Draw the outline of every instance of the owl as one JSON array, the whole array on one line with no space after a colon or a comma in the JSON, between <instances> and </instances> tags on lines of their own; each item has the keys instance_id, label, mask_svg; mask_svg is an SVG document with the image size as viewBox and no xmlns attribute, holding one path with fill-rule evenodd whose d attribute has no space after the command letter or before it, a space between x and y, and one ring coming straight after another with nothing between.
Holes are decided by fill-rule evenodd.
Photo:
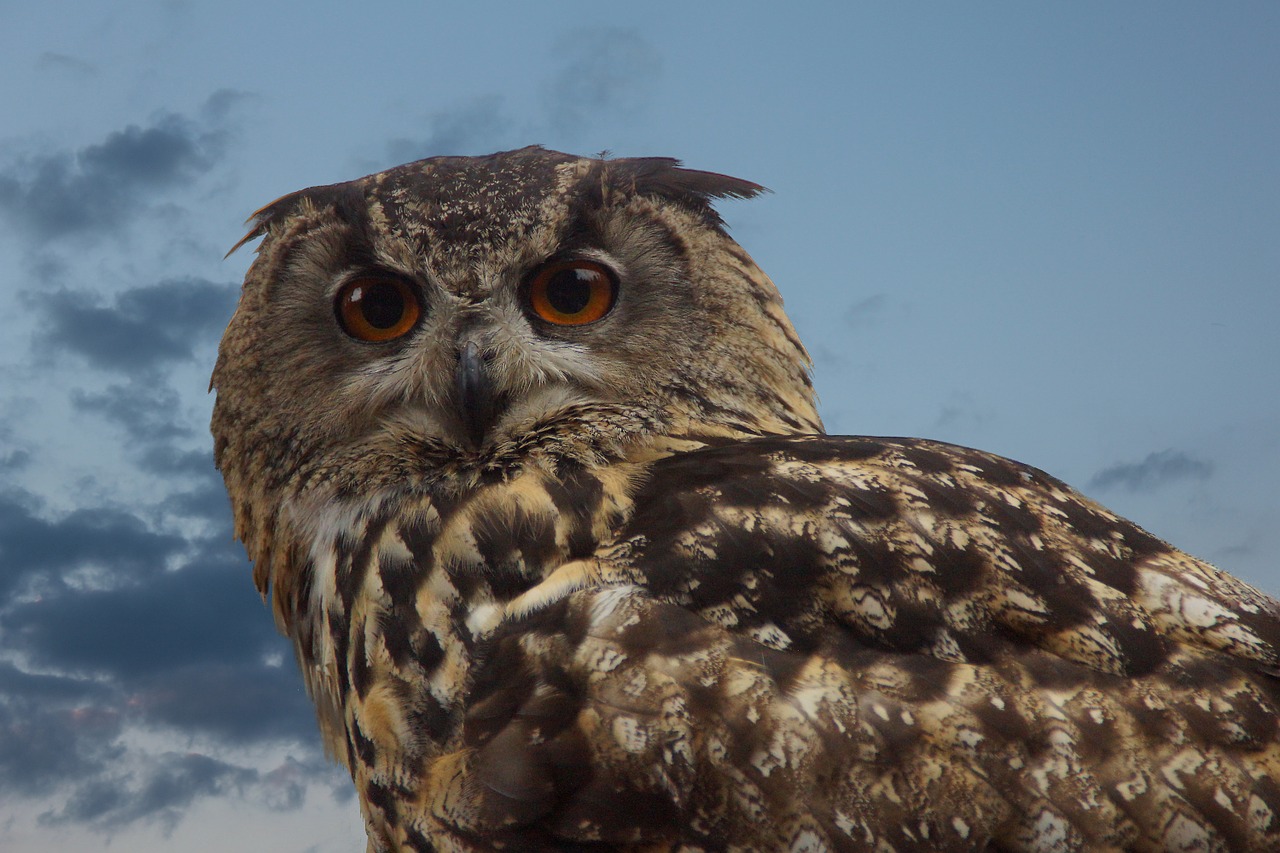
<instances>
[{"instance_id":1,"label":"owl","mask_svg":"<svg viewBox=\"0 0 1280 853\"><path fill-rule=\"evenodd\" d=\"M824 435L805 351L770 280L727 234L713 201L757 195L759 185L657 159L580 158L535 147L483 157L440 157L289 195L256 212L247 240L263 237L213 371L215 452L258 586L295 649L326 746L353 777L372 851L1280 851L1280 605L1237 579L1166 544L1039 470L988 453L928 440Z\"/></svg>"}]
</instances>

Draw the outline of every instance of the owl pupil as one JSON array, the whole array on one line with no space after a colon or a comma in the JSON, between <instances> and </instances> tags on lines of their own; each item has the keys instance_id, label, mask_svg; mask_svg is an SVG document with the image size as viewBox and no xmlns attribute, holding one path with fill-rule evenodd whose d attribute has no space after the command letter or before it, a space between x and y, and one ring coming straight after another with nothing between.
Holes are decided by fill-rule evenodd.
<instances>
[{"instance_id":1,"label":"owl pupil","mask_svg":"<svg viewBox=\"0 0 1280 853\"><path fill-rule=\"evenodd\" d=\"M546 289L547 300L554 309L562 314L571 315L579 313L585 309L589 303L592 295L591 282L597 274L589 270L569 269L556 274L548 283Z\"/></svg>"},{"instance_id":2,"label":"owl pupil","mask_svg":"<svg viewBox=\"0 0 1280 853\"><path fill-rule=\"evenodd\" d=\"M360 297L360 309L366 322L371 326L378 329L387 329L396 325L404 315L405 307L404 298L396 287L385 283L378 283L366 287Z\"/></svg>"}]
</instances>

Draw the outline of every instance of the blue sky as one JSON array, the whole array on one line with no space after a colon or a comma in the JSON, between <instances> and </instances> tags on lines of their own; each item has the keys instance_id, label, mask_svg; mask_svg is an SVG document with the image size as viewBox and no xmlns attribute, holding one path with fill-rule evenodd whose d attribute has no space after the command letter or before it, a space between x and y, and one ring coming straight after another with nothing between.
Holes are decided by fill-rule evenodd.
<instances>
[{"instance_id":1,"label":"blue sky","mask_svg":"<svg viewBox=\"0 0 1280 853\"><path fill-rule=\"evenodd\" d=\"M829 432L927 436L988 449L1046 469L1161 536L1275 594L1280 591L1280 332L1280 5L1260 3L815 3L785 11L776 3L369 3L358 11L325 12L312 3L4 3L0 50L0 318L0 849L349 851L363 848L357 808L343 775L326 764L290 653L255 594L209 454L207 376L251 251L223 259L250 211L284 193L435 154L483 153L534 143L582 154L662 155L769 185L772 195L720 205L734 235L774 278L811 353Z\"/></svg>"}]
</instances>

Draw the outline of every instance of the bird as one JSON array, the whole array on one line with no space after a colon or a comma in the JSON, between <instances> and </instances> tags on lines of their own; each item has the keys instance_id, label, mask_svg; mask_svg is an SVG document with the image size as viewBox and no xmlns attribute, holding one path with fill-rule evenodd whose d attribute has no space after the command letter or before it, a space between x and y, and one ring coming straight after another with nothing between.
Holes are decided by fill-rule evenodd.
<instances>
[{"instance_id":1,"label":"bird","mask_svg":"<svg viewBox=\"0 0 1280 853\"><path fill-rule=\"evenodd\" d=\"M293 646L327 752L350 772L373 851L1028 851L1280 851L1280 604L1254 587L1166 543L1039 469L986 452L927 439L827 435L818 413L810 361L773 283L729 233L714 203L759 195L761 185L660 158L577 157L536 146L479 157L436 157L285 196L255 212L243 243L262 238L214 365L213 447L257 586Z\"/></svg>"}]
</instances>

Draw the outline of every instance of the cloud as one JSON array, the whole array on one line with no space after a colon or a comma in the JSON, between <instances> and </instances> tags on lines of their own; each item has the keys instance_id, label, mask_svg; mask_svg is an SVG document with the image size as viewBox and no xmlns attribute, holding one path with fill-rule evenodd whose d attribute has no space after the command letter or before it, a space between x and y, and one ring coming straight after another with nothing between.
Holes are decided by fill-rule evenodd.
<instances>
[{"instance_id":1,"label":"cloud","mask_svg":"<svg viewBox=\"0 0 1280 853\"><path fill-rule=\"evenodd\" d=\"M314 738L313 715L294 668L281 663L293 656L287 641L277 634L268 611L251 583L249 564L240 546L231 539L229 513L225 498L206 519L217 533L187 538L153 528L136 513L113 507L82 508L55 519L43 518L34 499L13 490L0 496L0 645L9 663L0 660L0 697L50 701L56 688L64 698L108 703L140 722L191 731L204 730L233 741L275 738L306 740Z\"/></svg>"},{"instance_id":2,"label":"cloud","mask_svg":"<svg viewBox=\"0 0 1280 853\"><path fill-rule=\"evenodd\" d=\"M169 445L158 445L144 449L141 453L138 461L139 467L152 473L169 476L182 475L198 478L216 479L216 471L212 453L207 450L180 450ZM221 481L217 479L217 484L221 490Z\"/></svg>"},{"instance_id":3,"label":"cloud","mask_svg":"<svg viewBox=\"0 0 1280 853\"><path fill-rule=\"evenodd\" d=\"M265 774L254 768L240 766L197 752L168 752L157 756L140 771L107 775L80 783L60 810L43 813L39 819L46 825L85 823L104 829L111 829L142 819L159 822L166 831L171 831L181 819L186 809L199 798L213 796L236 796L243 799L260 792L266 796L258 798L277 811L299 808L304 799L306 783L294 769L298 762L291 761Z\"/></svg>"},{"instance_id":4,"label":"cloud","mask_svg":"<svg viewBox=\"0 0 1280 853\"><path fill-rule=\"evenodd\" d=\"M231 528L229 499L224 488L221 477L217 474L210 460L210 467L198 480L193 488L173 493L167 497L164 507L165 511L174 515L200 518L208 520L216 519L211 526L226 533L229 538Z\"/></svg>"},{"instance_id":5,"label":"cloud","mask_svg":"<svg viewBox=\"0 0 1280 853\"><path fill-rule=\"evenodd\" d=\"M104 589L68 588L6 609L4 635L10 649L19 650L35 665L61 672L91 673L116 677L144 676L199 665L218 666L256 664L278 645L272 622L250 582L246 563L221 560L215 565L166 571L160 566L149 566L145 573L112 572L116 580L125 577L135 582Z\"/></svg>"},{"instance_id":6,"label":"cloud","mask_svg":"<svg viewBox=\"0 0 1280 853\"><path fill-rule=\"evenodd\" d=\"M96 414L124 428L130 439L128 450L144 471L171 478L181 475L211 476L211 456L173 447L173 440L193 435L183 407L183 399L165 373L174 365L193 361L213 345L234 309L240 288L190 276L125 290L109 302L88 292L63 290L31 297L31 301L45 321L38 328L38 352L70 353L103 370L122 374L125 381L101 383L93 390L73 389L66 393L76 411ZM0 464L22 465L25 459L20 455L10 459L0 458Z\"/></svg>"},{"instance_id":7,"label":"cloud","mask_svg":"<svg viewBox=\"0 0 1280 853\"><path fill-rule=\"evenodd\" d=\"M159 818L171 827L197 797L247 795L280 811L299 807L311 782L334 788L343 785L341 773L326 762L318 749L314 717L297 677L268 678L267 671L249 680L229 666L155 674L148 679L115 683L104 679L26 673L11 664L0 663L0 792L6 799L47 797L61 793L62 806L41 816L45 824L83 823L112 828L140 819ZM198 753L177 754L163 749L153 751L142 743L167 730L178 733L182 742L199 736L218 753L227 753L229 746L250 746L250 756L268 745L282 745L299 756L271 769L239 766ZM139 726L153 734L144 740L130 734ZM290 689L298 695L282 705L279 697ZM252 723L235 727L235 721L252 717Z\"/></svg>"},{"instance_id":8,"label":"cloud","mask_svg":"<svg viewBox=\"0 0 1280 853\"><path fill-rule=\"evenodd\" d=\"M120 577L140 577L157 571L185 547L182 537L152 530L138 517L121 509L110 507L80 508L52 522L39 515L39 503L27 493L12 489L0 493L0 596L17 589L23 580L41 574L55 585L62 585L73 571L89 568L105 569Z\"/></svg>"},{"instance_id":9,"label":"cloud","mask_svg":"<svg viewBox=\"0 0 1280 853\"><path fill-rule=\"evenodd\" d=\"M50 51L44 51L38 58L36 62L37 70L45 72L60 72L78 80L87 79L95 75L97 70L94 65L76 57L66 54Z\"/></svg>"},{"instance_id":10,"label":"cloud","mask_svg":"<svg viewBox=\"0 0 1280 853\"><path fill-rule=\"evenodd\" d=\"M566 34L555 45L554 52L559 61L559 68L545 86L544 95L551 132L558 134L573 134L582 131L594 123L600 114L634 112L643 107L646 95L661 74L662 64L660 53L631 28L602 27L577 29Z\"/></svg>"},{"instance_id":11,"label":"cloud","mask_svg":"<svg viewBox=\"0 0 1280 853\"><path fill-rule=\"evenodd\" d=\"M76 387L65 392L75 411L97 415L124 429L128 439L125 454L142 471L158 476L177 489L190 484L200 493L176 492L164 510L225 520L225 497L212 497L222 491L208 449L179 448L174 441L193 438L197 431L190 422L183 399L169 375L170 368L205 356L228 321L240 292L238 286L190 276L125 290L109 302L93 294L63 290L31 298L45 322L40 325L38 352L51 350L80 357L96 368L123 375L123 381L97 383L92 390ZM9 457L0 457L0 470L25 466L27 456L17 450Z\"/></svg>"},{"instance_id":12,"label":"cloud","mask_svg":"<svg viewBox=\"0 0 1280 853\"><path fill-rule=\"evenodd\" d=\"M603 114L630 114L641 110L654 81L661 76L661 55L632 28L591 28L572 31L556 42L553 51L557 70L542 84L544 108L536 118L518 119L500 95L484 94L430 115L427 121L430 131L424 139L398 138L386 145L386 159L393 165L438 155L478 155L547 140L572 138L596 123Z\"/></svg>"},{"instance_id":13,"label":"cloud","mask_svg":"<svg viewBox=\"0 0 1280 853\"><path fill-rule=\"evenodd\" d=\"M502 97L495 95L485 95L431 115L428 121L431 131L425 139L415 140L403 138L393 140L387 144L387 155L390 161L397 164L440 155L470 155L487 153L519 144L514 132L516 123L505 110Z\"/></svg>"},{"instance_id":14,"label":"cloud","mask_svg":"<svg viewBox=\"0 0 1280 853\"><path fill-rule=\"evenodd\" d=\"M32 300L50 322L40 338L41 349L51 346L80 355L96 367L127 372L146 372L173 362L193 360L198 345L211 340L226 326L240 292L236 285L217 283L201 278L176 278L130 289L118 294L111 305L103 305L101 298L87 292L63 290L41 295Z\"/></svg>"},{"instance_id":15,"label":"cloud","mask_svg":"<svg viewBox=\"0 0 1280 853\"><path fill-rule=\"evenodd\" d=\"M879 293L867 297L851 305L844 313L843 318L846 324L854 328L861 328L870 327L877 324L885 315L889 300L885 294Z\"/></svg>"},{"instance_id":16,"label":"cloud","mask_svg":"<svg viewBox=\"0 0 1280 853\"><path fill-rule=\"evenodd\" d=\"M23 295L36 341L32 375L43 394L71 402L80 432L36 437L14 433L33 419L0 420L0 797L46 825L82 825L106 838L119 827L142 821L170 829L201 799L229 798L281 810L297 809L313 787L334 788L343 777L323 760L315 717L291 651L252 584L250 563L232 537L229 507L203 429L191 422L204 384L188 375L216 342L238 300L238 285L183 274L105 295L88 289L105 259L49 240L110 233L191 198L189 187L223 162L231 115L249 94L218 91L190 118L169 113L117 130L82 148L34 152L0 164L0 224L27 238L28 276L46 284ZM100 446L125 477L120 500L80 493L58 495L74 509L57 513L33 493L12 484L35 474L42 455L58 455L58 441L83 441ZM99 417L125 430L101 435ZM58 289L47 282L73 280L77 289ZM65 365L81 371L68 389Z\"/></svg>"},{"instance_id":17,"label":"cloud","mask_svg":"<svg viewBox=\"0 0 1280 853\"><path fill-rule=\"evenodd\" d=\"M324 774L313 709L292 659L289 642L275 632L270 615L250 582L249 565L240 547L230 539L225 498L210 519L218 534L186 537L152 529L139 514L112 507L83 508L56 519L43 518L34 499L10 491L0 503L0 569L4 596L0 600L0 791L28 798L61 794L61 805L41 817L46 824L82 823L107 829L147 818L170 828L193 801L202 797L249 796L274 808L297 808L312 780L334 785L339 776ZM285 745L316 769L300 776L296 768L264 772L206 756L157 753L129 733L139 730L186 741L198 736L219 756L228 748ZM208 459L197 453L169 460L181 468ZM22 593L19 582L24 577L42 579Z\"/></svg>"},{"instance_id":18,"label":"cloud","mask_svg":"<svg viewBox=\"0 0 1280 853\"><path fill-rule=\"evenodd\" d=\"M31 462L32 454L29 447L19 446L24 443L16 436L11 424L0 418L0 447L6 448L0 451L0 476L27 468Z\"/></svg>"},{"instance_id":19,"label":"cloud","mask_svg":"<svg viewBox=\"0 0 1280 853\"><path fill-rule=\"evenodd\" d=\"M20 470L27 467L30 463L31 459L31 454L28 450L22 449L16 449L0 454L0 473Z\"/></svg>"},{"instance_id":20,"label":"cloud","mask_svg":"<svg viewBox=\"0 0 1280 853\"><path fill-rule=\"evenodd\" d=\"M987 410L977 402L971 393L958 391L951 393L946 401L941 406L933 425L933 429L954 432L968 432L976 429L988 422Z\"/></svg>"},{"instance_id":21,"label":"cloud","mask_svg":"<svg viewBox=\"0 0 1280 853\"><path fill-rule=\"evenodd\" d=\"M15 228L42 243L75 234L109 233L117 231L146 207L147 199L173 187L180 186L209 171L223 156L227 135L225 127L207 125L167 111L145 125L132 124L108 134L102 141L74 151L53 151L30 154L0 171L0 210ZM205 109L208 116L219 117L218 108L234 98L217 92Z\"/></svg>"},{"instance_id":22,"label":"cloud","mask_svg":"<svg viewBox=\"0 0 1280 853\"><path fill-rule=\"evenodd\" d=\"M123 730L121 715L112 709L68 703L70 696L83 699L89 694L102 691L91 683L77 684L69 696L46 689L32 689L32 682L67 682L63 679L20 673L10 665L0 665L0 793L30 797L46 795L75 780L89 778L109 767L125 751L118 741Z\"/></svg>"},{"instance_id":23,"label":"cloud","mask_svg":"<svg viewBox=\"0 0 1280 853\"><path fill-rule=\"evenodd\" d=\"M200 115L206 122L220 126L226 126L234 114L235 109L244 104L259 100L259 96L251 92L224 88L213 92L200 108Z\"/></svg>"},{"instance_id":24,"label":"cloud","mask_svg":"<svg viewBox=\"0 0 1280 853\"><path fill-rule=\"evenodd\" d=\"M1120 487L1133 491L1149 491L1180 480L1203 480L1211 476L1213 469L1212 463L1191 456L1181 451L1168 449L1149 454L1138 463L1120 463L1106 468L1096 474L1089 482L1090 487L1102 489Z\"/></svg>"}]
</instances>

